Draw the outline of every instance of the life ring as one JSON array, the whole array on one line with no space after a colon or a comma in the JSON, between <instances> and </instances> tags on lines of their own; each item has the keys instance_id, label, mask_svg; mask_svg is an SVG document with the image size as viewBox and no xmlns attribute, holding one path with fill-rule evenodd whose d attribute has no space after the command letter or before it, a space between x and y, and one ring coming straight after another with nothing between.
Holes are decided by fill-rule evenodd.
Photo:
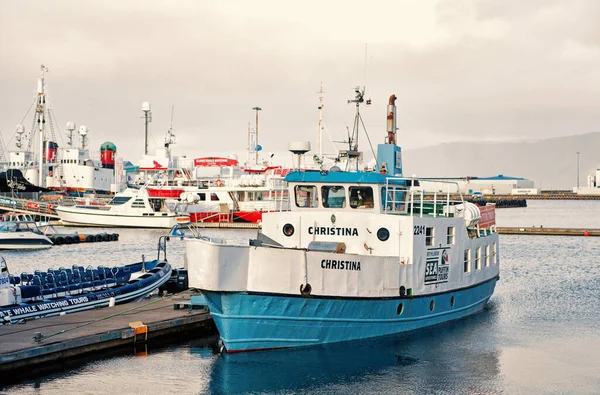
<instances>
[{"instance_id":1,"label":"life ring","mask_svg":"<svg viewBox=\"0 0 600 395\"><path fill-rule=\"evenodd\" d=\"M35 203L30 201L30 202L27 203L27 208L32 209L40 210L38 209L40 208L39 204Z\"/></svg>"},{"instance_id":2,"label":"life ring","mask_svg":"<svg viewBox=\"0 0 600 395\"><path fill-rule=\"evenodd\" d=\"M220 187L224 186L223 185L223 183L221 179L217 179L215 182L215 186Z\"/></svg>"}]
</instances>

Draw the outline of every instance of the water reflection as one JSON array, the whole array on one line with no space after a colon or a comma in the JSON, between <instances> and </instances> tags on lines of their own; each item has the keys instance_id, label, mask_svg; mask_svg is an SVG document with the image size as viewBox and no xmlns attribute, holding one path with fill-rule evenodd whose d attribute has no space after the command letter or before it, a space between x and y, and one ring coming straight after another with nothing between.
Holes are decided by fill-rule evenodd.
<instances>
[{"instance_id":1,"label":"water reflection","mask_svg":"<svg viewBox=\"0 0 600 395\"><path fill-rule=\"evenodd\" d=\"M427 393L452 389L461 392L498 392L498 377L500 373L499 352L491 346L495 315L495 309L491 307L471 317L408 334L290 350L278 350L250 353L220 355L215 358L217 347L215 343L191 344L190 353L201 359L212 359L209 393L346 393L352 391L397 393L404 391Z\"/></svg>"}]
</instances>

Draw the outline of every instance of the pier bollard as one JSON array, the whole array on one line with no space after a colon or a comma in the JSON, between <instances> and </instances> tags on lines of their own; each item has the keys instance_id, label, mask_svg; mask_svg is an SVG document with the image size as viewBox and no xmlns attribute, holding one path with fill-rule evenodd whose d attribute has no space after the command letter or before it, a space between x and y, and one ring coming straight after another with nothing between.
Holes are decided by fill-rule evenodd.
<instances>
[{"instance_id":1,"label":"pier bollard","mask_svg":"<svg viewBox=\"0 0 600 395\"><path fill-rule=\"evenodd\" d=\"M587 237L588 235L589 237L589 232L586 230L583 234L583 236Z\"/></svg>"}]
</instances>

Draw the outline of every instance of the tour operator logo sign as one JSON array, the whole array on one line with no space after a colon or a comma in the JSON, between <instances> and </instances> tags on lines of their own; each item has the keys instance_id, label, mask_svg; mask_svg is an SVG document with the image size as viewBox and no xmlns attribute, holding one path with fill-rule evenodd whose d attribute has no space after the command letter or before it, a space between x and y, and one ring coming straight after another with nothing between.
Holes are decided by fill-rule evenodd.
<instances>
[{"instance_id":1,"label":"tour operator logo sign","mask_svg":"<svg viewBox=\"0 0 600 395\"><path fill-rule=\"evenodd\" d=\"M427 256L425 270L424 282L426 285L431 284L435 284L448 282L449 268L449 263L450 265L448 250L444 248L439 249L431 249L427 250Z\"/></svg>"}]
</instances>

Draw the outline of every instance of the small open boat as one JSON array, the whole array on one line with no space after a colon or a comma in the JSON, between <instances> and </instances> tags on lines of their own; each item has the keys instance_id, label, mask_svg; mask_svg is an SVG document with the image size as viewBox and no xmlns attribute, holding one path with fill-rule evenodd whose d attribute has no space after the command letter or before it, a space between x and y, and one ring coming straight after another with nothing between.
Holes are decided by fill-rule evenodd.
<instances>
[{"instance_id":1,"label":"small open boat","mask_svg":"<svg viewBox=\"0 0 600 395\"><path fill-rule=\"evenodd\" d=\"M39 230L35 222L31 221L12 221L10 222L0 221L0 249L5 250L29 250L50 248L53 244L51 240Z\"/></svg>"},{"instance_id":2,"label":"small open boat","mask_svg":"<svg viewBox=\"0 0 600 395\"><path fill-rule=\"evenodd\" d=\"M11 275L4 259L0 256L0 324L12 323L25 319L31 319L109 306L113 297L115 305L142 299L165 283L170 278L172 270L171 265L165 260L144 261L127 265L110 267L106 266L86 267L74 265L70 268L49 269L45 271L37 270L33 273L23 273L19 276Z\"/></svg>"}]
</instances>

